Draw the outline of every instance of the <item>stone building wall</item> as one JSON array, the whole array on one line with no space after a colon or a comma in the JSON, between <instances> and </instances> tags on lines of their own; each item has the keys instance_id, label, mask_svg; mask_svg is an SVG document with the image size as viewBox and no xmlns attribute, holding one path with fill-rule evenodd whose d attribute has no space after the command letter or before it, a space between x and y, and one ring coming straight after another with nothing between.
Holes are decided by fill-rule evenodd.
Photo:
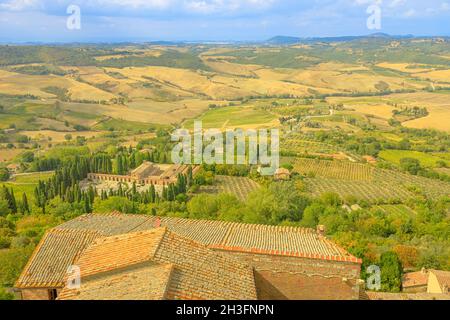
<instances>
[{"instance_id":1,"label":"stone building wall","mask_svg":"<svg viewBox=\"0 0 450 320\"><path fill-rule=\"evenodd\" d=\"M303 258L279 255L270 255L238 252L232 251L222 251L224 254L232 256L254 267L255 271L255 279L258 292L258 299L290 299L294 300L315 299L350 300L359 298L359 290L358 281L360 277L360 264L358 263L316 259Z\"/></svg>"}]
</instances>

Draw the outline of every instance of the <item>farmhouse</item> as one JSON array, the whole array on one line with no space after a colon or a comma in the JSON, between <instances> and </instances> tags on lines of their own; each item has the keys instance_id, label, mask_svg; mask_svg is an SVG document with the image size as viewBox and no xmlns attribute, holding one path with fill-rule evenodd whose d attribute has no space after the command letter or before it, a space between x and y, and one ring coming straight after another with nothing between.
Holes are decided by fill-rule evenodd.
<instances>
[{"instance_id":1,"label":"farmhouse","mask_svg":"<svg viewBox=\"0 0 450 320\"><path fill-rule=\"evenodd\" d=\"M323 235L323 227L319 230L291 227L252 225L239 223L137 215L128 215L115 212L106 215L88 214L67 222L48 231L40 242L15 285L24 300L40 299L203 299L358 299L360 294L359 283L361 260L352 256ZM72 265L80 269L81 286L72 286L72 276L66 272Z\"/></svg>"},{"instance_id":2,"label":"farmhouse","mask_svg":"<svg viewBox=\"0 0 450 320\"><path fill-rule=\"evenodd\" d=\"M423 270L416 272L409 272L404 274L402 280L402 284L403 292L414 293L423 292L427 292L428 276L428 272L429 271L424 268L421 269Z\"/></svg>"},{"instance_id":3,"label":"farmhouse","mask_svg":"<svg viewBox=\"0 0 450 320\"><path fill-rule=\"evenodd\" d=\"M159 165L146 161L142 165L135 169L128 175L115 175L107 174L89 173L87 179L93 181L101 181L134 183L142 185L160 185L165 186L176 182L179 174L187 174L190 167L187 165ZM193 175L199 170L199 167L192 167Z\"/></svg>"},{"instance_id":4,"label":"farmhouse","mask_svg":"<svg viewBox=\"0 0 450 320\"><path fill-rule=\"evenodd\" d=\"M277 180L289 180L291 176L291 174L289 170L285 168L278 168L275 172L274 179Z\"/></svg>"},{"instance_id":5,"label":"farmhouse","mask_svg":"<svg viewBox=\"0 0 450 320\"><path fill-rule=\"evenodd\" d=\"M431 294L445 294L449 295L450 293L449 289L450 285L450 271L435 270L431 269L428 270L423 268L421 271L415 272L405 273L403 277L402 282L403 291L410 293L425 292Z\"/></svg>"},{"instance_id":6,"label":"farmhouse","mask_svg":"<svg viewBox=\"0 0 450 320\"><path fill-rule=\"evenodd\" d=\"M15 174L19 172L20 168L20 164L15 163L11 163L13 164L10 164L6 167L9 173L11 174Z\"/></svg>"}]
</instances>

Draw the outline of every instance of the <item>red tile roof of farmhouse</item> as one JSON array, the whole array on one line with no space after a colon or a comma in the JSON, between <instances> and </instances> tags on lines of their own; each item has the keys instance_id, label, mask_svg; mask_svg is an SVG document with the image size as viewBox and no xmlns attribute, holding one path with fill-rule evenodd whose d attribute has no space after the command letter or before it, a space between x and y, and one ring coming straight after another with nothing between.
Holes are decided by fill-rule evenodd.
<instances>
[{"instance_id":1,"label":"red tile roof of farmhouse","mask_svg":"<svg viewBox=\"0 0 450 320\"><path fill-rule=\"evenodd\" d=\"M428 282L428 271L424 270L421 271L404 273L406 274L403 275L402 284L403 288L406 288L418 286L426 286Z\"/></svg>"},{"instance_id":2,"label":"red tile roof of farmhouse","mask_svg":"<svg viewBox=\"0 0 450 320\"><path fill-rule=\"evenodd\" d=\"M435 269L429 271L431 272L435 275L440 286L442 289L445 285L448 288L450 288L450 271L434 270Z\"/></svg>"},{"instance_id":3,"label":"red tile roof of farmhouse","mask_svg":"<svg viewBox=\"0 0 450 320\"><path fill-rule=\"evenodd\" d=\"M163 227L155 229L101 238L94 241L81 255L75 263L81 270L81 287L77 289L64 288L58 299L131 299L178 299L256 299L256 288L253 275L253 270L250 266L212 250L192 240L180 236Z\"/></svg>"},{"instance_id":4,"label":"red tile roof of farmhouse","mask_svg":"<svg viewBox=\"0 0 450 320\"><path fill-rule=\"evenodd\" d=\"M80 257L80 253L95 240L101 237L117 236L123 234L152 230L156 227L166 227L172 232L213 249L231 251L248 252L256 254L278 255L357 263L362 262L312 229L289 227L258 225L228 222L150 216L144 215L130 215L114 212L109 214L87 214L67 222L48 231L41 241L16 283L16 288L33 288L60 287L64 286L64 276L69 266Z\"/></svg>"}]
</instances>

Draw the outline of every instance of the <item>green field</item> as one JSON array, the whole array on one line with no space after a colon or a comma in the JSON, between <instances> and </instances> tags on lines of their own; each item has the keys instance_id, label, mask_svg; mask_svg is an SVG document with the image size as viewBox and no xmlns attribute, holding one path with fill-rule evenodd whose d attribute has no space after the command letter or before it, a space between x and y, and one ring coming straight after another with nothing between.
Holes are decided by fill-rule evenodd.
<instances>
[{"instance_id":1,"label":"green field","mask_svg":"<svg viewBox=\"0 0 450 320\"><path fill-rule=\"evenodd\" d=\"M135 132L142 131L147 131L151 128L153 128L156 126L146 123L129 121L116 119L111 119L106 121L105 121L98 124L93 127L94 130L99 130L122 131L131 131Z\"/></svg>"},{"instance_id":2,"label":"green field","mask_svg":"<svg viewBox=\"0 0 450 320\"><path fill-rule=\"evenodd\" d=\"M54 173L33 173L31 174L27 174L14 177L9 181L4 183L0 184L1 186L5 185L9 188L13 188L16 199L21 199L23 193L26 193L29 200L33 199L34 194L34 190L40 180L47 181Z\"/></svg>"},{"instance_id":3,"label":"green field","mask_svg":"<svg viewBox=\"0 0 450 320\"><path fill-rule=\"evenodd\" d=\"M427 167L435 167L437 161L441 161L446 159L434 155L421 152L417 151L397 150L385 150L380 152L379 157L385 160L393 163L399 165L402 158L413 158L419 160L422 166Z\"/></svg>"},{"instance_id":4,"label":"green field","mask_svg":"<svg viewBox=\"0 0 450 320\"><path fill-rule=\"evenodd\" d=\"M213 186L203 186L200 188L200 192L213 194L222 193L231 194L237 197L240 201L245 201L250 193L256 190L261 187L256 182L246 177L219 176L216 176L215 183Z\"/></svg>"},{"instance_id":5,"label":"green field","mask_svg":"<svg viewBox=\"0 0 450 320\"><path fill-rule=\"evenodd\" d=\"M251 107L221 107L223 108L213 109L208 111L196 120L201 120L203 124L203 128L223 128L234 127L249 126L260 127L268 125L277 119L275 116L267 111L258 109ZM193 128L193 124L194 120L190 120L185 123L184 127L189 129Z\"/></svg>"}]
</instances>

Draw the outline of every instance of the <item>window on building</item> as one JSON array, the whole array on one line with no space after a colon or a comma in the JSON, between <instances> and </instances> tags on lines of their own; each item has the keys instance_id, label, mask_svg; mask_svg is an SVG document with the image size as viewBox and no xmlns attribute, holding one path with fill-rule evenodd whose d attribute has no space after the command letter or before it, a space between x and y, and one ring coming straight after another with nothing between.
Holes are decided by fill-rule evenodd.
<instances>
[{"instance_id":1,"label":"window on building","mask_svg":"<svg viewBox=\"0 0 450 320\"><path fill-rule=\"evenodd\" d=\"M48 292L49 296L49 300L56 300L57 296L58 296L57 289L49 289Z\"/></svg>"}]
</instances>

